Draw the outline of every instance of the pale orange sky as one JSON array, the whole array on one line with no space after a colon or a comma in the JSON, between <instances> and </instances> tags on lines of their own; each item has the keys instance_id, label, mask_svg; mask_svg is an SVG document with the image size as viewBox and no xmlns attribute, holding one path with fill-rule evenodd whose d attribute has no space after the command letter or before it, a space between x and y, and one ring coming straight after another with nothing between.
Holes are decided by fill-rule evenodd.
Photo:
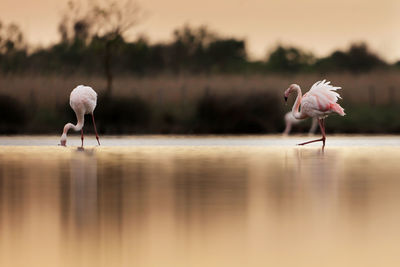
<instances>
[{"instance_id":1,"label":"pale orange sky","mask_svg":"<svg viewBox=\"0 0 400 267\"><path fill-rule=\"evenodd\" d=\"M351 41L366 41L374 51L378 52L386 59L391 61L400 60L400 0L338 0L334 1L312 0L278 0L274 1L260 0L203 0L199 1L181 0L138 0L139 4L148 14L146 19L132 31L131 36L134 37L143 32L153 42L171 39L173 29L188 23L193 26L205 25L224 36L230 37L245 38L250 55L254 58L264 58L267 52L278 43L295 45L313 52L319 56L327 54L338 48L346 48ZM15 22L20 25L30 43L46 45L58 40L57 26L60 19L60 15L68 0L0 0L0 20L4 22Z\"/></svg>"}]
</instances>

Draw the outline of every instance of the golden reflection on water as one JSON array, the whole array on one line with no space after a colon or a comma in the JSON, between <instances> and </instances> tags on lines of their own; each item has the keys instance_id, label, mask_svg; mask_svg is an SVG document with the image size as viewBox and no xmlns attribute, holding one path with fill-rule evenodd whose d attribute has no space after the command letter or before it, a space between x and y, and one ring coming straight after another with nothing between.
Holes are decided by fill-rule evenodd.
<instances>
[{"instance_id":1,"label":"golden reflection on water","mask_svg":"<svg viewBox=\"0 0 400 267\"><path fill-rule=\"evenodd\" d=\"M112 147L90 148L83 152L59 147L2 147L0 151L0 266L190 266L394 266L400 263L399 245L400 239L400 215L398 206L400 202L400 149L372 147L328 148L323 153L317 148L251 147L183 147Z\"/></svg>"}]
</instances>

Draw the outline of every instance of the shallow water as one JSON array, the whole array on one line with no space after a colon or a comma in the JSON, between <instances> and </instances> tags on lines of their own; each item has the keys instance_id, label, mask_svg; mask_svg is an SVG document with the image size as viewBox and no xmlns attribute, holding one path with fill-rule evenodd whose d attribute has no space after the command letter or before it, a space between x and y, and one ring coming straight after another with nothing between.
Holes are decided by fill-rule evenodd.
<instances>
[{"instance_id":1,"label":"shallow water","mask_svg":"<svg viewBox=\"0 0 400 267\"><path fill-rule=\"evenodd\" d=\"M317 144L309 147L297 147L292 145L309 137L286 138L261 136L231 137L155 137L102 138L103 147L88 146L83 152L73 147L48 146L59 137L0 137L0 148L0 266L234 266L397 266L400 262L398 250L400 239L400 152L399 137L331 137L323 153ZM78 145L80 140L72 137L69 144ZM94 144L95 139L88 137L88 145ZM36 146L22 146L25 141Z\"/></svg>"},{"instance_id":2,"label":"shallow water","mask_svg":"<svg viewBox=\"0 0 400 267\"><path fill-rule=\"evenodd\" d=\"M147 136L116 136L100 137L101 146L258 146L279 146L292 147L296 144L321 137L319 135L313 136L296 136L284 137L280 135L220 136L222 135L197 136L171 136L159 135ZM370 136L362 135L336 136L328 135L327 140L328 147L347 146L400 146L400 136L391 135L383 136ZM60 136L37 136L33 138L29 136L4 136L0 137L0 146L54 146L60 143ZM68 137L68 146L81 146L80 136L76 134ZM90 146L96 146L98 141L92 136L87 136L84 141L85 145ZM321 147L321 143L313 143L306 146Z\"/></svg>"}]
</instances>

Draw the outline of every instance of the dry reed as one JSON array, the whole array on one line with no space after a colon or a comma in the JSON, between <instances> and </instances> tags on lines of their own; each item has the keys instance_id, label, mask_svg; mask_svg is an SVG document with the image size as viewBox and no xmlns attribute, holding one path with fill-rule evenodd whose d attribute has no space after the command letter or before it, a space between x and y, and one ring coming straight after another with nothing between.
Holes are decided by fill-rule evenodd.
<instances>
[{"instance_id":1,"label":"dry reed","mask_svg":"<svg viewBox=\"0 0 400 267\"><path fill-rule=\"evenodd\" d=\"M265 91L280 94L292 83L297 83L306 91L316 80L329 79L334 85L342 86L343 90L339 93L343 96L342 104L369 104L374 105L399 103L400 97L400 73L395 71L387 71L385 72L375 72L357 75L346 73L336 73L322 76L315 74L280 75L276 74L264 75L217 75L207 76L203 75L195 76L169 76L165 75L140 77L130 76L119 76L115 77L114 89L113 94L117 96L137 96L154 104L171 104L195 100L206 94L245 94ZM102 92L105 87L106 83L103 77L78 75L67 76L57 75L37 75L31 74L21 75L0 75L0 93L14 97L25 104L33 103L41 106L54 107L67 101L70 91L78 84L91 85L97 92Z\"/></svg>"}]
</instances>

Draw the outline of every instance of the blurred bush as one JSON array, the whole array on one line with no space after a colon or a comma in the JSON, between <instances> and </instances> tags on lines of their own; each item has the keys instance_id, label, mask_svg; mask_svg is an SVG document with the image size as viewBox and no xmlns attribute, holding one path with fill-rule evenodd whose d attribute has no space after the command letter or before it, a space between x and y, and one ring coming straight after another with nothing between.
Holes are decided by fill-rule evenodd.
<instances>
[{"instance_id":1,"label":"blurred bush","mask_svg":"<svg viewBox=\"0 0 400 267\"><path fill-rule=\"evenodd\" d=\"M282 101L275 95L267 93L254 93L256 94L242 95L218 96L206 95L199 100L194 120L195 126L194 128L196 133L271 133L278 132L283 126L283 119Z\"/></svg>"},{"instance_id":2,"label":"blurred bush","mask_svg":"<svg viewBox=\"0 0 400 267\"><path fill-rule=\"evenodd\" d=\"M207 94L184 103L174 102L167 102L151 103L139 97L128 97L100 95L94 114L98 131L102 134L253 134L278 133L284 130L284 115L292 106L285 106L280 96L276 93L262 92L257 92L223 95L225 94ZM61 134L63 126L68 122L76 123L76 116L68 102L51 107L44 105L33 105L28 108L16 99L5 95L0 95L0 113L2 117L0 123L0 134L30 134L35 133L46 134L50 133ZM400 112L400 106L393 104L381 104L373 106L366 104L352 104L348 102L342 103L347 115L343 117L334 114L328 117L326 125L328 133L367 133L376 134L400 133L400 121L397 116ZM91 116L86 114L84 133L94 133ZM298 127L298 131L307 131L308 123Z\"/></svg>"},{"instance_id":3,"label":"blurred bush","mask_svg":"<svg viewBox=\"0 0 400 267\"><path fill-rule=\"evenodd\" d=\"M76 117L69 105L69 103L65 103L65 105L61 105L55 110L49 107L39 107L32 110L31 111L26 131L28 133L45 134L52 133L61 134L64 126L67 122L71 122L76 123Z\"/></svg>"},{"instance_id":4,"label":"blurred bush","mask_svg":"<svg viewBox=\"0 0 400 267\"><path fill-rule=\"evenodd\" d=\"M139 133L143 133L148 131L148 127L151 117L151 108L149 104L138 97L112 97L108 95L100 95L97 102L98 104L94 113L96 124L100 133L107 134ZM87 118L85 122L89 122Z\"/></svg>"},{"instance_id":5,"label":"blurred bush","mask_svg":"<svg viewBox=\"0 0 400 267\"><path fill-rule=\"evenodd\" d=\"M327 124L326 122L327 131L332 133L369 133L374 134L381 133L400 133L400 121L398 118L398 114L400 114L400 107L395 105L384 105L372 107L368 105L353 105L345 108L346 116L342 117L338 116L331 116L327 118Z\"/></svg>"},{"instance_id":6,"label":"blurred bush","mask_svg":"<svg viewBox=\"0 0 400 267\"><path fill-rule=\"evenodd\" d=\"M9 96L5 95L0 95L0 112L1 116L0 123L0 134L13 134L25 132L25 128L28 117L27 111L25 107L17 100Z\"/></svg>"}]
</instances>

